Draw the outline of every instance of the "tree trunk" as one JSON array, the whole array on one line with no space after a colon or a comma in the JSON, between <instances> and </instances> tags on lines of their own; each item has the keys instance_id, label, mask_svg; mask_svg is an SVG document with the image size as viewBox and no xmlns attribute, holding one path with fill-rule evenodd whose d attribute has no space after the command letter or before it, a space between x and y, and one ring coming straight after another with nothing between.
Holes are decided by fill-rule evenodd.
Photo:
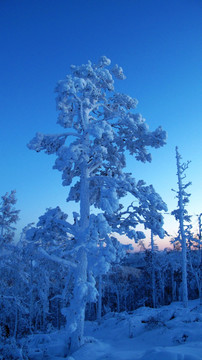
<instances>
[{"instance_id":1,"label":"tree trunk","mask_svg":"<svg viewBox=\"0 0 202 360\"><path fill-rule=\"evenodd\" d=\"M177 166L178 184L179 190L178 194L179 202L179 214L180 232L181 236L182 254L182 296L183 306L186 307L188 306L188 300L187 279L187 254L186 241L186 237L184 229L184 214L183 193L182 178L181 174L180 157L180 156L178 152L178 148L176 146L176 154Z\"/></svg>"},{"instance_id":2,"label":"tree trunk","mask_svg":"<svg viewBox=\"0 0 202 360\"><path fill-rule=\"evenodd\" d=\"M60 330L60 299L58 299L57 302L57 329Z\"/></svg>"},{"instance_id":3,"label":"tree trunk","mask_svg":"<svg viewBox=\"0 0 202 360\"><path fill-rule=\"evenodd\" d=\"M30 265L30 300L29 309L30 307L29 316L29 321L30 333L34 332L33 331L32 327L33 325L33 263L31 258Z\"/></svg>"},{"instance_id":4,"label":"tree trunk","mask_svg":"<svg viewBox=\"0 0 202 360\"><path fill-rule=\"evenodd\" d=\"M201 247L201 219L202 213L201 213L198 218L199 222L199 293L200 305L202 305L202 264Z\"/></svg>"},{"instance_id":5,"label":"tree trunk","mask_svg":"<svg viewBox=\"0 0 202 360\"><path fill-rule=\"evenodd\" d=\"M14 335L13 335L16 340L17 335L18 323L18 312L17 301L15 305L16 306L15 317L15 322L14 331Z\"/></svg>"},{"instance_id":6,"label":"tree trunk","mask_svg":"<svg viewBox=\"0 0 202 360\"><path fill-rule=\"evenodd\" d=\"M151 247L152 263L152 298L153 308L157 307L156 306L156 284L155 273L154 256L154 244L153 233L151 230Z\"/></svg>"},{"instance_id":7,"label":"tree trunk","mask_svg":"<svg viewBox=\"0 0 202 360\"><path fill-rule=\"evenodd\" d=\"M98 306L97 315L97 319L99 323L101 322L102 312L102 275L99 275L98 286Z\"/></svg>"},{"instance_id":8,"label":"tree trunk","mask_svg":"<svg viewBox=\"0 0 202 360\"><path fill-rule=\"evenodd\" d=\"M171 279L172 293L172 301L176 301L176 281L174 279L174 271L172 267L171 268Z\"/></svg>"},{"instance_id":9,"label":"tree trunk","mask_svg":"<svg viewBox=\"0 0 202 360\"><path fill-rule=\"evenodd\" d=\"M162 297L162 304L165 305L165 279L164 272L162 272L161 275L161 283Z\"/></svg>"},{"instance_id":10,"label":"tree trunk","mask_svg":"<svg viewBox=\"0 0 202 360\"><path fill-rule=\"evenodd\" d=\"M202 262L201 249L199 250L200 252L200 258L199 273L199 293L200 305L202 305Z\"/></svg>"},{"instance_id":11,"label":"tree trunk","mask_svg":"<svg viewBox=\"0 0 202 360\"><path fill-rule=\"evenodd\" d=\"M87 288L87 256L86 251L83 247L79 250L77 259L79 262L76 272L76 282L74 290L74 294L71 307L70 305L70 326L68 326L68 332L71 331L69 338L69 348L70 354L77 350L84 342L84 329L85 313L88 289Z\"/></svg>"},{"instance_id":12,"label":"tree trunk","mask_svg":"<svg viewBox=\"0 0 202 360\"><path fill-rule=\"evenodd\" d=\"M70 319L67 318L68 338L68 346L70 354L77 350L84 342L84 328L85 314L87 299L88 290L87 279L87 251L86 246L88 242L89 217L90 217L89 189L89 178L88 163L89 159L88 155L84 152L83 156L83 160L81 164L80 191L80 211L79 234L77 241L78 246L79 244L79 249L77 253L77 268L75 274L75 279L73 297L71 301L70 308ZM83 142L84 148L88 149L89 143L89 139L88 134L84 134L84 138Z\"/></svg>"},{"instance_id":13,"label":"tree trunk","mask_svg":"<svg viewBox=\"0 0 202 360\"><path fill-rule=\"evenodd\" d=\"M119 314L120 310L120 296L118 288L116 288L116 292L117 302L117 311Z\"/></svg>"}]
</instances>

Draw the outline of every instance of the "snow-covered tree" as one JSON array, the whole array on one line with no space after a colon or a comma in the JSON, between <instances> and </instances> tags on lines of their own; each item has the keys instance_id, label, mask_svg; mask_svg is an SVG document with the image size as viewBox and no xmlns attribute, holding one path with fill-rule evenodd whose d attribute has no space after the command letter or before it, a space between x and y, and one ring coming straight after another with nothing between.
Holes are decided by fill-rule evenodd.
<instances>
[{"instance_id":1,"label":"snow-covered tree","mask_svg":"<svg viewBox=\"0 0 202 360\"><path fill-rule=\"evenodd\" d=\"M21 253L16 245L11 244L9 247L6 247L6 251L2 251L0 254L0 276L1 280L0 285L0 325L3 329L3 334L4 342L8 337L12 336L15 338L20 337L25 328L26 319L28 312L28 308L26 302L26 294L29 290L27 285L27 278L25 269L24 264L22 261Z\"/></svg>"},{"instance_id":2,"label":"snow-covered tree","mask_svg":"<svg viewBox=\"0 0 202 360\"><path fill-rule=\"evenodd\" d=\"M63 277L67 276L67 268L69 268L69 263L65 259L68 250L71 249L71 242L67 235L69 229L67 220L67 215L61 211L59 207L47 209L44 215L40 216L35 228L32 223L24 229L19 246L23 251L26 263L28 260L29 287L30 285L29 297L30 313L30 330L32 333L33 327L33 319L40 318L40 328L46 329L47 320L46 319L49 312L49 301L51 293L51 288L54 288L55 278L60 279ZM60 290L59 295L55 289L54 298L57 298L58 302L62 302L62 291L61 286L56 286ZM35 319L35 328L37 328L37 323Z\"/></svg>"},{"instance_id":3,"label":"snow-covered tree","mask_svg":"<svg viewBox=\"0 0 202 360\"><path fill-rule=\"evenodd\" d=\"M200 303L202 306L202 264L201 247L201 220L202 212L198 217L199 227L198 244L199 261L199 291Z\"/></svg>"},{"instance_id":4,"label":"snow-covered tree","mask_svg":"<svg viewBox=\"0 0 202 360\"><path fill-rule=\"evenodd\" d=\"M103 287L102 285L103 275L105 275L113 265L117 265L126 255L126 251L133 248L129 245L124 245L119 242L115 237L111 236L106 238L105 241L101 240L97 250L97 254L95 251L94 254L95 263L94 268L94 275L98 277L98 302L97 315L97 319L100 323L101 320L102 310L102 297Z\"/></svg>"},{"instance_id":5,"label":"snow-covered tree","mask_svg":"<svg viewBox=\"0 0 202 360\"><path fill-rule=\"evenodd\" d=\"M200 237L200 219L199 221L199 234L198 236L194 235L193 230L193 228L191 224L186 225L185 228L185 233L187 241L187 253L189 270L194 277L197 285L200 302L202 302L202 297L201 290L202 292L201 285L201 253L200 246L201 242ZM193 249L197 249L197 251L193 251Z\"/></svg>"},{"instance_id":6,"label":"snow-covered tree","mask_svg":"<svg viewBox=\"0 0 202 360\"><path fill-rule=\"evenodd\" d=\"M152 300L153 306L155 309L156 305L156 285L155 268L155 249L154 236L152 230L151 232L151 248L152 264Z\"/></svg>"},{"instance_id":7,"label":"snow-covered tree","mask_svg":"<svg viewBox=\"0 0 202 360\"><path fill-rule=\"evenodd\" d=\"M120 207L119 211L111 215L106 215L108 220L114 231L118 232L120 234L127 234L129 238L134 238L136 243L142 239L146 236L140 231L136 231L134 230L137 224L142 224L145 229L151 229L151 245L152 267L151 269L152 273L152 289L153 307L157 306L156 305L155 270L155 262L154 245L153 236L156 235L163 239L166 233L163 227L164 222L163 217L160 211L167 211L167 206L160 196L160 195L156 193L152 185L147 186L143 181L139 181L137 185L139 191L136 195L136 199L138 199L138 203L133 203L125 210Z\"/></svg>"},{"instance_id":8,"label":"snow-covered tree","mask_svg":"<svg viewBox=\"0 0 202 360\"><path fill-rule=\"evenodd\" d=\"M177 167L178 189L176 196L178 200L178 207L176 210L172 211L172 215L174 215L176 220L179 221L179 225L178 240L180 241L182 249L182 298L184 307L188 307L188 301L187 278L187 238L185 230L185 222L190 222L190 217L185 207L188 203L190 194L185 191L186 188L191 185L191 182L184 184L183 181L186 176L184 172L188 169L189 162L185 163L181 163L182 158L178 151L178 147L176 147L176 159Z\"/></svg>"},{"instance_id":9,"label":"snow-covered tree","mask_svg":"<svg viewBox=\"0 0 202 360\"><path fill-rule=\"evenodd\" d=\"M158 148L164 145L166 141L166 133L159 127L154 131L150 131L142 115L133 112L137 104L137 100L127 95L114 91L114 77L121 80L125 78L122 68L117 65L110 67L110 60L103 56L97 64L89 63L79 66L71 66L71 74L58 83L56 90L57 94L57 107L59 111L58 123L65 129L71 129L55 135L45 135L38 132L29 144L29 148L38 152L43 150L48 154L57 154L54 168L62 172L63 186L71 186L67 201L73 201L80 202L80 212L76 219L77 228L74 232L76 244L74 253L77 266L74 273L75 282L73 296L70 307L66 314L68 322L67 329L69 351L73 352L84 342L83 336L85 311L87 301L96 297L95 284L93 277L93 272L88 265L88 254L97 248L97 239L104 238L110 231L110 224L107 220L107 215L111 215L120 208L119 200L129 192L138 199L141 195L139 185L131 175L123 172L126 162L124 154L126 150L140 162L151 161L151 154L147 151L148 147ZM98 218L99 225L93 228L94 236L90 237L91 227L95 215L91 214L91 205L102 211Z\"/></svg>"},{"instance_id":10,"label":"snow-covered tree","mask_svg":"<svg viewBox=\"0 0 202 360\"><path fill-rule=\"evenodd\" d=\"M18 213L19 215L19 210L16 210L14 206L16 203L16 191L12 190L10 194L8 193L1 197L0 208L0 246L2 246L8 244L13 240L15 227L12 225L17 222L19 218Z\"/></svg>"},{"instance_id":11,"label":"snow-covered tree","mask_svg":"<svg viewBox=\"0 0 202 360\"><path fill-rule=\"evenodd\" d=\"M0 290L0 306L1 310L0 321L7 330L7 335L9 334L16 337L19 320L19 316L24 312L22 301L22 288L26 282L24 276L23 271L19 271L19 254L13 242L14 239L15 229L14 225L19 218L19 210L15 209L16 200L15 191L11 191L10 194L8 193L1 197L0 208L0 275L1 279Z\"/></svg>"}]
</instances>

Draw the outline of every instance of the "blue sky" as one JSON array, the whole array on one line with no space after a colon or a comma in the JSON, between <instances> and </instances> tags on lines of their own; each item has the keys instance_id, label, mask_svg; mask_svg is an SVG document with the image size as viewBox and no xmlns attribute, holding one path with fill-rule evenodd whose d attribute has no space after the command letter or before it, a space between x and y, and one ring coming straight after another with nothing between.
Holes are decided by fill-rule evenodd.
<instances>
[{"instance_id":1,"label":"blue sky","mask_svg":"<svg viewBox=\"0 0 202 360\"><path fill-rule=\"evenodd\" d=\"M0 0L0 44L1 48L0 65L1 72L0 91L0 137L1 173L0 182L1 194L16 188L18 198L17 207L21 210L18 231L29 222L35 221L49 207L59 206L69 214L73 209L73 204L66 204L67 188L62 187L60 173L52 169L55 157L34 153L27 149L26 145L37 131L48 133L58 132L60 128L56 123L57 118L54 89L57 82L68 73L70 65L86 63L88 59L96 62L102 54L123 67L127 80L117 83L117 90L137 98L139 102L137 109L146 119L152 131L160 124L168 133L167 145L161 149L152 151L154 161L150 164L140 164L128 157L128 169L138 179L143 179L152 184L168 204L169 212L176 207L176 200L171 189L177 186L175 154L175 148L177 144L184 160L192 160L187 173L187 181L192 180L190 203L188 207L189 212L194 215L192 223L197 224L196 214L202 213L202 175L201 156L202 148L201 95L202 25L201 21L202 7L202 0L70 0L19 0ZM176 232L177 226L169 215L165 215L165 227L171 233Z\"/></svg>"}]
</instances>

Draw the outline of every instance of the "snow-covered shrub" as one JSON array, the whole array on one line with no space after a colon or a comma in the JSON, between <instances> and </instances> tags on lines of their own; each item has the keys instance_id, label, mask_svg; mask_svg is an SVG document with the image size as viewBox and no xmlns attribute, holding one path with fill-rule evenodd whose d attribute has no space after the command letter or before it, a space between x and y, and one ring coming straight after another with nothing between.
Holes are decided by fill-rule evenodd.
<instances>
[{"instance_id":1,"label":"snow-covered shrub","mask_svg":"<svg viewBox=\"0 0 202 360\"><path fill-rule=\"evenodd\" d=\"M188 338L188 335L185 333L178 335L173 338L173 342L174 344L178 344L178 345L182 344L186 342Z\"/></svg>"},{"instance_id":2,"label":"snow-covered shrub","mask_svg":"<svg viewBox=\"0 0 202 360\"><path fill-rule=\"evenodd\" d=\"M16 341L14 338L6 339L6 340L0 344L0 359L3 360L23 360L22 354L22 350L17 346Z\"/></svg>"},{"instance_id":3,"label":"snow-covered shrub","mask_svg":"<svg viewBox=\"0 0 202 360\"><path fill-rule=\"evenodd\" d=\"M151 330L155 328L165 326L164 320L163 322L160 317L160 316L156 315L158 316L151 316L144 321L143 319L142 322L143 324L144 322L146 326L145 327L146 329Z\"/></svg>"}]
</instances>

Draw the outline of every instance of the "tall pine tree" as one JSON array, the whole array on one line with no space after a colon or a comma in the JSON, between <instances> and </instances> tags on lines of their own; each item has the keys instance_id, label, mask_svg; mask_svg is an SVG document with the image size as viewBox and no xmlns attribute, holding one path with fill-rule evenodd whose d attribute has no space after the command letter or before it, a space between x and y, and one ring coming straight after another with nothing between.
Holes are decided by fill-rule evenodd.
<instances>
[{"instance_id":1,"label":"tall pine tree","mask_svg":"<svg viewBox=\"0 0 202 360\"><path fill-rule=\"evenodd\" d=\"M111 69L110 65L111 61L103 56L97 64L89 63L79 66L71 66L71 74L58 83L56 90L57 94L57 107L59 111L58 124L65 129L71 129L55 135L46 135L38 133L29 144L29 148L38 152L43 150L48 154L56 154L55 168L62 172L63 186L71 186L67 201L75 201L80 203L80 212L76 219L75 242L75 257L77 266L74 275L75 280L73 297L67 315L67 327L68 349L70 353L76 350L84 341L83 337L86 302L96 296L95 285L93 278L93 270L89 265L89 255L98 245L99 240L107 237L111 229L106 217L111 215L120 209L119 200L129 192L136 198L140 199L144 192L144 183L138 182L128 173L123 172L126 165L125 152L127 151L139 161L146 162L151 160L151 154L147 152L148 147L158 148L164 145L166 141L166 133L159 127L154 131L150 131L144 118L139 114L133 112L137 104L137 100L127 95L114 91L114 77L121 80L125 78L122 68L116 65ZM95 215L90 213L92 206L101 210L95 222ZM145 208L149 205L144 200ZM138 224L134 223L134 227Z\"/></svg>"}]
</instances>

